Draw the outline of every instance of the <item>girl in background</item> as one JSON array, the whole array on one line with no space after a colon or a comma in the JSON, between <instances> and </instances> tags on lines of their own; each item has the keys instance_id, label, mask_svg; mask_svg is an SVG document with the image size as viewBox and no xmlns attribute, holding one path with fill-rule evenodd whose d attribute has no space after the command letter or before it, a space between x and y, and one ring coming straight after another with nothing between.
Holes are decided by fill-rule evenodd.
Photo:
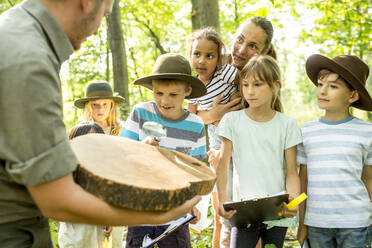
<instances>
[{"instance_id":1,"label":"girl in background","mask_svg":"<svg viewBox=\"0 0 372 248\"><path fill-rule=\"evenodd\" d=\"M111 135L118 136L122 129L122 123L119 116L119 104L124 103L124 98L113 92L111 85L105 81L92 81L87 84L85 92L85 97L74 101L74 105L79 108L84 109L83 116L83 122L95 122L103 131L103 133ZM102 247L102 242L105 236L109 237L112 234L112 248L123 248L124 232L125 227L104 227L89 225L65 223L61 222L62 229L59 233L59 240L61 239L66 245L60 248L67 247L82 248L87 247L97 248ZM72 128L70 135L70 140L76 132L82 132L89 127L80 126L79 124ZM89 246L83 243L86 242L90 242ZM93 127L93 130L100 131Z\"/></svg>"},{"instance_id":2,"label":"girl in background","mask_svg":"<svg viewBox=\"0 0 372 248\"><path fill-rule=\"evenodd\" d=\"M225 47L219 34L214 28L208 27L194 32L188 37L189 47L189 52L188 52L193 70L197 73L197 77L203 82L207 89L207 94L201 97L187 100L188 104L188 109L192 112L196 114L200 111L210 110L213 106L213 104L217 97L223 97L220 103L224 104L236 98L240 98L235 80L238 70L234 67L228 64L223 64L223 56ZM219 246L221 225L217 209L218 205L216 192L212 192L214 212L214 218L215 226L213 234L213 247L218 248ZM219 150L221 142L216 134L216 129L219 121L208 124L208 141L210 150ZM215 170L217 164L210 160L211 165ZM214 152L208 152L208 155L214 155ZM206 120L202 120L207 124Z\"/></svg>"},{"instance_id":3,"label":"girl in background","mask_svg":"<svg viewBox=\"0 0 372 248\"><path fill-rule=\"evenodd\" d=\"M85 224L72 223L60 222L59 232L58 239L59 247L64 248L81 248L85 247L98 248L104 248L105 237L109 238L113 229L110 227L97 226ZM69 136L70 140L79 136L88 134L89 133L99 133L104 134L104 132L100 125L94 122L85 122L87 123L76 124L71 130ZM113 234L113 247L118 248L122 248L123 234L120 230Z\"/></svg>"},{"instance_id":4,"label":"girl in background","mask_svg":"<svg viewBox=\"0 0 372 248\"><path fill-rule=\"evenodd\" d=\"M255 55L242 69L240 77L240 87L243 97L244 109L227 113L221 120L217 132L222 141L221 156L217 169L217 182L219 201L219 212L221 216L230 219L235 212L224 210L223 203L231 200L228 196L226 190L228 167L232 156L234 169L233 180L233 201L238 201L270 195L285 191L293 198L299 195L300 189L299 176L296 169L296 145L301 143L301 137L300 130L295 120L283 114L279 94L281 85L279 67L274 59L266 55ZM291 224L289 218L279 220L267 221L246 227L233 227L231 234L231 247L255 247L260 237L263 247L267 244L273 244L277 247L283 247L284 240L287 228ZM296 215L297 209L290 211L283 205L283 216L292 217Z\"/></svg>"},{"instance_id":5,"label":"girl in background","mask_svg":"<svg viewBox=\"0 0 372 248\"><path fill-rule=\"evenodd\" d=\"M117 136L120 134L122 127L122 123L120 122L119 109L118 105L124 102L124 98L120 96L116 93L114 94L110 84L105 81L94 81L87 84L84 98L81 98L74 101L74 105L79 108L84 109L83 116L82 118L84 122L95 122L100 125L106 134Z\"/></svg>"}]
</instances>

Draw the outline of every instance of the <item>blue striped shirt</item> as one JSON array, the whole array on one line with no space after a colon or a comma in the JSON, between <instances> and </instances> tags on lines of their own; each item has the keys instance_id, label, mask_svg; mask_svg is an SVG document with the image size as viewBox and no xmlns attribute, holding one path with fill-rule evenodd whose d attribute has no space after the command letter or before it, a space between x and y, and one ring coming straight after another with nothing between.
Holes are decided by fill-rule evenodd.
<instances>
[{"instance_id":1,"label":"blue striped shirt","mask_svg":"<svg viewBox=\"0 0 372 248\"><path fill-rule=\"evenodd\" d=\"M352 228L365 227L372 224L372 209L368 192L361 178L363 166L372 166L372 124L354 117L350 117L346 119L338 122L327 122L321 119L304 124L301 128L303 139L303 143L298 146L297 157L297 162L307 166L308 185L307 190L308 195L306 212L305 217L305 224L311 226L325 228Z\"/></svg>"},{"instance_id":2,"label":"blue striped shirt","mask_svg":"<svg viewBox=\"0 0 372 248\"><path fill-rule=\"evenodd\" d=\"M201 118L194 114L186 110L186 114L177 120L172 120L163 118L156 106L155 102L145 102L135 105L126 122L120 136L140 141L147 138L142 129L144 122L151 121L159 123L165 127L167 131L167 136L161 139L159 145L165 148L178 151L199 159L206 159L206 140L204 124Z\"/></svg>"}]
</instances>

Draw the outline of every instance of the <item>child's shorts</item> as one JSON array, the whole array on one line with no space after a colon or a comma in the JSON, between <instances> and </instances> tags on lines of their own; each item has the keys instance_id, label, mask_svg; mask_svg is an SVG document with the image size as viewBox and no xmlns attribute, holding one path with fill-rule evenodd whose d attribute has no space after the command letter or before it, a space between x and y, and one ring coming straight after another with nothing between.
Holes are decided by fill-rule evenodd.
<instances>
[{"instance_id":1,"label":"child's shorts","mask_svg":"<svg viewBox=\"0 0 372 248\"><path fill-rule=\"evenodd\" d=\"M161 226L143 226L129 227L126 240L126 248L137 248L141 247L144 238L147 233L152 240L159 236L167 229L168 225L163 225ZM185 225L180 227L175 231L170 234L163 239L156 244L161 248L191 248L189 226Z\"/></svg>"}]
</instances>

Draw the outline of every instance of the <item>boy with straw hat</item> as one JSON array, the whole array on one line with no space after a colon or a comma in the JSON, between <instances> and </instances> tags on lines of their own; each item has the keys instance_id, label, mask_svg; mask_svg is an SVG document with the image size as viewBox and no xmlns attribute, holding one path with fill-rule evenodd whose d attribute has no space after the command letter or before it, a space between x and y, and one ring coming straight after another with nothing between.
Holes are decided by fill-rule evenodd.
<instances>
[{"instance_id":1,"label":"boy with straw hat","mask_svg":"<svg viewBox=\"0 0 372 248\"><path fill-rule=\"evenodd\" d=\"M136 80L133 84L143 86L152 90L154 95L154 101L141 103L135 105L128 118L122 131L121 136L166 148L184 153L199 159L206 159L206 140L203 120L196 115L185 109L182 105L185 98L194 98L202 96L206 93L206 89L202 81L191 75L191 68L189 63L185 58L180 55L174 54L164 54L157 59L151 75ZM147 226L129 227L128 230L126 246L128 248L141 247L143 240L147 234L152 240L167 230L168 224L159 226ZM191 248L188 224L181 227L157 243L160 248ZM167 130L167 136L158 140L147 140L142 126L149 121L159 123ZM194 214L198 211L194 208Z\"/></svg>"},{"instance_id":2,"label":"boy with straw hat","mask_svg":"<svg viewBox=\"0 0 372 248\"><path fill-rule=\"evenodd\" d=\"M307 191L308 201L300 207L300 223L297 237L302 244L307 237L312 248L329 247L371 247L372 200L372 124L352 116L349 110L350 106L367 111L372 111L372 100L365 86L369 71L368 66L356 56L342 55L332 59L316 54L309 57L306 63L306 72L310 79L317 87L317 95L319 108L325 111L324 116L317 120L304 124L301 129L304 142L298 148L297 161L300 165L301 191Z\"/></svg>"}]
</instances>

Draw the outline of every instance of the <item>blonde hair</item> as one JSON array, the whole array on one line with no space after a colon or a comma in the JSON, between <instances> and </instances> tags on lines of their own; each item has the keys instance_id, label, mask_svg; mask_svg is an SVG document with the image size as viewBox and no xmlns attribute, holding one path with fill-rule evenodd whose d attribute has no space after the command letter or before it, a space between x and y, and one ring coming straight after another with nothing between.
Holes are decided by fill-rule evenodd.
<instances>
[{"instance_id":1,"label":"blonde hair","mask_svg":"<svg viewBox=\"0 0 372 248\"><path fill-rule=\"evenodd\" d=\"M251 76L256 77L260 80L267 83L271 89L274 89L274 85L276 82L280 82L281 75L279 67L276 62L275 59L270 56L266 55L256 55L251 58L247 64L245 65L240 74L240 87L243 80ZM279 96L280 90L273 93L271 105L272 109L279 112L283 112L282 104ZM245 107L249 106L247 102L243 99L243 103Z\"/></svg>"},{"instance_id":2,"label":"blonde hair","mask_svg":"<svg viewBox=\"0 0 372 248\"><path fill-rule=\"evenodd\" d=\"M122 126L119 120L120 120L119 113L120 113L118 105L111 99L107 99L109 100L111 104L111 108L109 114L107 118L107 122L110 128L110 135L118 136L121 132ZM92 101L89 101L85 104L83 116L84 121L89 122L94 122L93 116L92 113Z\"/></svg>"}]
</instances>

